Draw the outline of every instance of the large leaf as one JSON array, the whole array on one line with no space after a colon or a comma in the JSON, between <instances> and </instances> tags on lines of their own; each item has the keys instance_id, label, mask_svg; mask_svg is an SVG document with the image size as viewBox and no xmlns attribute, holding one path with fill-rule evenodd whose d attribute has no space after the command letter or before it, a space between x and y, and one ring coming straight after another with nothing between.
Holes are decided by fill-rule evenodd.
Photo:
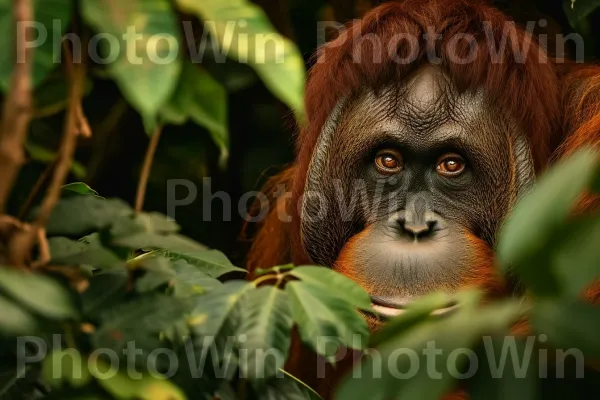
<instances>
[{"instance_id":1,"label":"large leaf","mask_svg":"<svg viewBox=\"0 0 600 400\"><path fill-rule=\"evenodd\" d=\"M201 271L199 268L188 263L183 260L178 260L173 263L173 268L175 272L175 279L173 284L175 296L184 298L200 294L204 294L220 287L223 284L218 280Z\"/></svg>"},{"instance_id":2,"label":"large leaf","mask_svg":"<svg viewBox=\"0 0 600 400\"><path fill-rule=\"evenodd\" d=\"M480 299L478 295L468 292L457 296L460 307L456 312L443 318L432 318L429 322L421 323L408 330L404 329L395 339L386 341L382 347L376 350L381 357L368 357L362 362L358 376L348 380L339 388L336 398L346 400L370 399L437 400L452 389L455 373L451 373L449 369L456 365L460 372L461 369L456 360L449 362L449 358L455 349L460 349L460 353L475 346L484 335L506 331L522 313L521 306L515 302L506 302L494 304L483 308L477 307ZM439 370L432 374L431 369L421 367L430 364L429 355L433 352ZM385 368L379 368L373 363L381 363Z\"/></svg>"},{"instance_id":3,"label":"large leaf","mask_svg":"<svg viewBox=\"0 0 600 400\"><path fill-rule=\"evenodd\" d=\"M50 248L52 260L52 264L61 265L87 265L101 269L109 269L124 264L124 262L118 256L108 249L103 246L97 234L93 234L79 241L74 241L64 237L54 237L49 239Z\"/></svg>"},{"instance_id":4,"label":"large leaf","mask_svg":"<svg viewBox=\"0 0 600 400\"><path fill-rule=\"evenodd\" d=\"M197 301L194 309L190 314L189 322L197 333L203 336L210 337L216 336L220 331L229 315L242 296L249 291L255 289L251 283L243 281L229 281L206 296L200 297Z\"/></svg>"},{"instance_id":5,"label":"large leaf","mask_svg":"<svg viewBox=\"0 0 600 400\"><path fill-rule=\"evenodd\" d=\"M338 349L339 345L362 350L366 344L369 331L365 320L352 305L337 297L331 296L328 292L301 282L294 281L287 284L285 290L288 295L292 315L298 327L302 341L307 344L318 354L324 356L333 362ZM333 342L335 346L328 346Z\"/></svg>"},{"instance_id":6,"label":"large leaf","mask_svg":"<svg viewBox=\"0 0 600 400\"><path fill-rule=\"evenodd\" d=\"M247 292L238 304L242 317L237 330L238 346L240 350L240 371L242 376L252 379L261 379L275 376L284 365L288 355L291 339L292 320L286 294L282 291L272 286L265 286L253 291Z\"/></svg>"},{"instance_id":7,"label":"large leaf","mask_svg":"<svg viewBox=\"0 0 600 400\"><path fill-rule=\"evenodd\" d=\"M87 0L82 3L82 12L85 20L99 32L108 34L120 40L131 28L142 37L127 46L120 42L118 47L115 42L105 47L107 54L118 51L117 58L110 66L110 71L126 98L140 113L146 122L154 122L160 107L166 103L176 86L181 69L181 62L177 54L182 50L177 17L168 0L133 0L116 2L111 0ZM169 59L172 53L176 57ZM130 51L135 50L135 57ZM147 125L149 132L152 127Z\"/></svg>"},{"instance_id":8,"label":"large leaf","mask_svg":"<svg viewBox=\"0 0 600 400\"><path fill-rule=\"evenodd\" d=\"M600 308L575 300L558 300L554 301L540 301L534 305L531 321L537 333L547 335L548 341L556 347L562 349L576 348L588 355L596 358L600 357L600 343L597 338L600 330Z\"/></svg>"},{"instance_id":9,"label":"large leaf","mask_svg":"<svg viewBox=\"0 0 600 400\"><path fill-rule=\"evenodd\" d=\"M37 322L34 316L20 306L0 295L0 309L2 310L2 314L0 317L0 332L11 335L21 335L32 334L37 329Z\"/></svg>"},{"instance_id":10,"label":"large leaf","mask_svg":"<svg viewBox=\"0 0 600 400\"><path fill-rule=\"evenodd\" d=\"M33 36L40 39L40 43L36 47L34 51L34 61L32 75L33 87L39 85L50 71L60 64L59 52L54 52L55 47L60 49L60 39L65 31L69 26L72 9L73 0L34 0L34 19L35 27ZM5 52L4 57L0 58L0 90L5 91L9 88L14 63L16 27L14 25L12 15L12 0L0 0L0 46Z\"/></svg>"},{"instance_id":11,"label":"large leaf","mask_svg":"<svg viewBox=\"0 0 600 400\"><path fill-rule=\"evenodd\" d=\"M128 262L128 265L137 268L141 266L146 271L143 276L136 281L136 290L141 293L153 291L165 285L172 285L176 275L169 260L165 258L154 256L153 252L139 256Z\"/></svg>"},{"instance_id":12,"label":"large leaf","mask_svg":"<svg viewBox=\"0 0 600 400\"><path fill-rule=\"evenodd\" d=\"M332 270L322 267L304 266L306 267L296 267L291 272L292 275L300 279L305 283L319 290L325 291L332 296L338 297L350 304L358 308L369 311L372 310L370 296L354 281Z\"/></svg>"},{"instance_id":13,"label":"large leaf","mask_svg":"<svg viewBox=\"0 0 600 400\"><path fill-rule=\"evenodd\" d=\"M116 221L132 214L133 210L123 201L116 199L101 199L94 196L74 196L61 200L54 209L49 220L47 227L47 231L49 235L64 235L72 237L79 237L94 232L99 231L112 225Z\"/></svg>"},{"instance_id":14,"label":"large leaf","mask_svg":"<svg viewBox=\"0 0 600 400\"><path fill-rule=\"evenodd\" d=\"M169 102L160 110L160 116L165 122L180 125L191 119L197 124L206 128L210 133L214 141L221 151L221 160L227 160L229 148L227 101L227 94L225 90L208 72L194 65L190 62L185 62L182 73L177 87Z\"/></svg>"},{"instance_id":15,"label":"large leaf","mask_svg":"<svg viewBox=\"0 0 600 400\"><path fill-rule=\"evenodd\" d=\"M77 312L73 305L70 292L56 281L46 276L22 272L4 267L0 269L0 288L16 300L30 309L48 318L63 319L71 318L77 316Z\"/></svg>"},{"instance_id":16,"label":"large leaf","mask_svg":"<svg viewBox=\"0 0 600 400\"><path fill-rule=\"evenodd\" d=\"M123 372L117 372L112 365L109 365L98 359L90 360L90 372L97 380L99 384L116 399L123 400L185 400L186 398L182 391L166 379L162 379L149 375L145 375L140 379L136 379Z\"/></svg>"},{"instance_id":17,"label":"large leaf","mask_svg":"<svg viewBox=\"0 0 600 400\"><path fill-rule=\"evenodd\" d=\"M555 274L562 290L573 298L582 294L583 290L589 287L600 275L600 230L600 218L587 216L566 225L562 231L562 242L553 249L552 270Z\"/></svg>"},{"instance_id":18,"label":"large leaf","mask_svg":"<svg viewBox=\"0 0 600 400\"><path fill-rule=\"evenodd\" d=\"M303 59L293 42L280 35L276 32L263 11L257 6L246 0L235 0L226 2L221 0L176 0L182 11L195 14L205 21L205 25L220 45L223 54L253 67L268 88L280 99L299 115L303 115L304 76L305 72Z\"/></svg>"},{"instance_id":19,"label":"large leaf","mask_svg":"<svg viewBox=\"0 0 600 400\"><path fill-rule=\"evenodd\" d=\"M497 254L504 272L511 267L535 294L549 294L558 292L558 284L547 267L547 252L554 238L561 235L560 228L565 221L575 203L585 190L591 187L597 168L597 156L593 150L585 149L579 151L552 169L542 177L536 186L517 206L514 212L501 231Z\"/></svg>"},{"instance_id":20,"label":"large leaf","mask_svg":"<svg viewBox=\"0 0 600 400\"><path fill-rule=\"evenodd\" d=\"M232 272L246 272L246 271L233 265L231 262L223 253L216 250L207 250L192 252L180 252L167 250L161 253L166 257L174 261L183 260L190 264L199 268L199 270L212 277L217 278L225 274Z\"/></svg>"}]
</instances>

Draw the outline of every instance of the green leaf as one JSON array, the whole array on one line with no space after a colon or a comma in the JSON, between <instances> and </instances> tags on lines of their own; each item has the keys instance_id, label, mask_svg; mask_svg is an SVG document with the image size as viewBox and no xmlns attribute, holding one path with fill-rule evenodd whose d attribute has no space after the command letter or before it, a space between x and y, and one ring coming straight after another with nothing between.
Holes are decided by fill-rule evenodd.
<instances>
[{"instance_id":1,"label":"green leaf","mask_svg":"<svg viewBox=\"0 0 600 400\"><path fill-rule=\"evenodd\" d=\"M278 34L261 8L246 0L237 0L225 2L218 0L177 0L176 2L184 12L197 15L206 22L205 29L209 29L212 35L220 45L222 53L240 62L249 64L257 73L271 92L285 103L300 116L304 115L303 101L305 78L305 71L303 58L293 42Z\"/></svg>"},{"instance_id":2,"label":"green leaf","mask_svg":"<svg viewBox=\"0 0 600 400\"><path fill-rule=\"evenodd\" d=\"M325 291L331 295L337 297L358 308L369 311L372 310L370 296L363 290L361 286L352 280L330 269L322 267L306 266L294 268L291 272L292 275L300 279L305 283L319 290Z\"/></svg>"},{"instance_id":3,"label":"green leaf","mask_svg":"<svg viewBox=\"0 0 600 400\"><path fill-rule=\"evenodd\" d=\"M119 352L126 348L128 342L135 341L143 348L151 350L162 345L158 339L160 333L172 327L185 319L186 303L173 297L154 293L139 297L126 303L115 305L112 309L108 309L101 313L99 317L102 322L92 337L95 348L108 348Z\"/></svg>"},{"instance_id":4,"label":"green leaf","mask_svg":"<svg viewBox=\"0 0 600 400\"><path fill-rule=\"evenodd\" d=\"M227 101L227 94L225 90L208 72L194 65L190 62L185 62L178 85L170 100L160 111L161 118L167 123L182 125L190 119L207 129L210 133L215 143L220 149L222 163L228 159L229 143Z\"/></svg>"},{"instance_id":5,"label":"green leaf","mask_svg":"<svg viewBox=\"0 0 600 400\"><path fill-rule=\"evenodd\" d=\"M63 235L73 237L80 237L86 234L99 231L110 226L120 219L125 218L133 214L133 210L123 201L116 199L101 199L94 196L76 196L63 199L57 204L52 213L47 226L48 235L55 236Z\"/></svg>"},{"instance_id":6,"label":"green leaf","mask_svg":"<svg viewBox=\"0 0 600 400\"><path fill-rule=\"evenodd\" d=\"M311 347L317 354L322 355L334 362L339 345L362 350L366 344L369 333L368 327L365 320L352 305L337 297L332 296L321 288L312 286L303 282L294 281L287 284L285 290L288 295L292 316L298 327L302 341ZM335 343L334 347L328 345Z\"/></svg>"},{"instance_id":7,"label":"green leaf","mask_svg":"<svg viewBox=\"0 0 600 400\"><path fill-rule=\"evenodd\" d=\"M45 164L51 163L55 161L57 157L56 153L43 147L31 142L27 142L25 147L30 158L35 161ZM72 174L78 179L83 179L87 174L86 168L80 163L74 160L70 168Z\"/></svg>"},{"instance_id":8,"label":"green leaf","mask_svg":"<svg viewBox=\"0 0 600 400\"><path fill-rule=\"evenodd\" d=\"M199 335L209 337L214 337L219 333L229 315L240 299L247 292L256 289L251 283L243 281L230 281L206 295L199 298L193 310L190 314L189 323Z\"/></svg>"},{"instance_id":9,"label":"green leaf","mask_svg":"<svg viewBox=\"0 0 600 400\"><path fill-rule=\"evenodd\" d=\"M35 87L41 83L49 72L60 64L59 52L54 52L55 47L60 49L60 39L70 24L70 19L72 11L72 0L36 0L33 2L34 8L34 21L40 30L34 29L35 37L41 39L39 44L34 51L34 61L32 75L33 86ZM16 28L14 26L12 15L12 0L0 0L0 48L5 49L5 56L0 59L0 90L5 91L9 88L12 73L14 66L14 56ZM58 29L54 29L55 25Z\"/></svg>"},{"instance_id":10,"label":"green leaf","mask_svg":"<svg viewBox=\"0 0 600 400\"><path fill-rule=\"evenodd\" d=\"M587 216L567 224L562 230L560 243L552 249L552 269L564 293L572 297L576 297L582 294L583 290L589 287L600 275L600 245L600 217L594 218Z\"/></svg>"},{"instance_id":11,"label":"green leaf","mask_svg":"<svg viewBox=\"0 0 600 400\"><path fill-rule=\"evenodd\" d=\"M109 269L120 265L124 265L124 261L111 251L103 247L98 234L93 234L79 241L74 241L64 237L54 237L49 239L49 243L52 260L52 264L59 265L87 265L101 269Z\"/></svg>"},{"instance_id":12,"label":"green leaf","mask_svg":"<svg viewBox=\"0 0 600 400\"><path fill-rule=\"evenodd\" d=\"M158 333L180 320L186 311L185 303L178 299L168 296L157 294L152 294L138 297L134 300L119 305L105 311L100 317L103 323L98 331L114 332L119 331L127 331L131 330L149 333Z\"/></svg>"},{"instance_id":13,"label":"green leaf","mask_svg":"<svg viewBox=\"0 0 600 400\"><path fill-rule=\"evenodd\" d=\"M143 266L147 271L142 278L138 279L136 283L136 289L140 292L146 292L155 290L161 286L166 285L173 287L175 296L181 298L185 298L207 293L223 285L220 281L200 271L198 267L190 264L183 260L172 261L164 257L156 256L160 252L154 252L148 255L141 256Z\"/></svg>"},{"instance_id":14,"label":"green leaf","mask_svg":"<svg viewBox=\"0 0 600 400\"><path fill-rule=\"evenodd\" d=\"M0 317L0 332L11 335L23 335L35 333L37 327L38 327L36 319L27 311L18 305L2 296L0 296L0 309L2 310L2 314Z\"/></svg>"},{"instance_id":15,"label":"green leaf","mask_svg":"<svg viewBox=\"0 0 600 400\"><path fill-rule=\"evenodd\" d=\"M240 351L239 369L243 376L252 380L268 378L276 375L283 367L288 355L291 339L292 320L286 294L282 291L272 286L265 286L252 291L247 292L237 304L242 317L237 330L238 347Z\"/></svg>"},{"instance_id":16,"label":"green leaf","mask_svg":"<svg viewBox=\"0 0 600 400\"><path fill-rule=\"evenodd\" d=\"M87 315L101 313L106 310L112 308L118 304L122 303L126 295L128 282L129 278L127 272L123 269L113 269L95 275L89 282L89 288L81 295L83 312Z\"/></svg>"},{"instance_id":17,"label":"green leaf","mask_svg":"<svg viewBox=\"0 0 600 400\"><path fill-rule=\"evenodd\" d=\"M597 339L600 328L600 308L577 300L556 300L554 301L538 301L535 305L532 313L531 322L536 332L540 334L546 334L549 342L557 348L562 349L576 348L582 351L587 355L595 358L600 357L600 344Z\"/></svg>"},{"instance_id":18,"label":"green leaf","mask_svg":"<svg viewBox=\"0 0 600 400\"><path fill-rule=\"evenodd\" d=\"M518 302L509 301L496 303L485 307L478 307L481 295L476 292L465 292L457 295L459 307L456 312L441 318L432 318L405 331L394 339L386 341L377 351L381 358L367 355L366 360L361 363L358 377L346 380L337 391L336 398L347 400L370 399L437 400L452 389L454 379L448 368L458 364L447 361L454 350L458 348L462 352L475 346L484 335L507 331L511 325L521 316L523 311ZM431 374L431 369L421 367L430 364L429 356L433 353L440 374ZM385 368L375 368L374 362L381 363Z\"/></svg>"},{"instance_id":19,"label":"green leaf","mask_svg":"<svg viewBox=\"0 0 600 400\"><path fill-rule=\"evenodd\" d=\"M53 351L50 355L44 359L42 367L42 376L45 382L54 388L61 388L65 380L73 387L78 388L83 387L89 383L92 378L87 365L87 359L83 358L77 349L70 348L68 349L62 349Z\"/></svg>"},{"instance_id":20,"label":"green leaf","mask_svg":"<svg viewBox=\"0 0 600 400\"><path fill-rule=\"evenodd\" d=\"M594 11L600 7L600 2L597 0L577 0L574 5L571 0L563 0L563 9L568 19L571 26L576 29L581 29L582 24L585 24L587 19Z\"/></svg>"},{"instance_id":21,"label":"green leaf","mask_svg":"<svg viewBox=\"0 0 600 400\"><path fill-rule=\"evenodd\" d=\"M177 17L168 0L132 0L125 2L115 2L111 0L86 0L82 5L82 13L85 20L99 32L109 34L120 40L129 29L135 29L136 34L142 36L128 46L121 42L112 44L105 48L107 55L114 51L117 56L115 61L110 64L110 72L122 91L124 96L140 113L145 121L154 121L160 108L168 101L176 86L181 70L181 61L177 54L182 50ZM169 58L171 54L177 55L173 59ZM153 131L149 126L148 131ZM131 54L134 50L136 54Z\"/></svg>"},{"instance_id":22,"label":"green leaf","mask_svg":"<svg viewBox=\"0 0 600 400\"><path fill-rule=\"evenodd\" d=\"M81 195L90 195L94 196L99 197L98 192L93 189L86 184L82 182L76 182L68 184L62 186L62 190L65 192L70 192L75 193Z\"/></svg>"},{"instance_id":23,"label":"green leaf","mask_svg":"<svg viewBox=\"0 0 600 400\"><path fill-rule=\"evenodd\" d=\"M214 278L217 278L231 272L246 272L246 271L233 265L230 261L223 253L216 250L207 250L192 252L184 252L168 251L169 250L162 252L162 255L174 261L183 260L192 265L198 267L200 271Z\"/></svg>"},{"instance_id":24,"label":"green leaf","mask_svg":"<svg viewBox=\"0 0 600 400\"><path fill-rule=\"evenodd\" d=\"M549 268L543 268L547 261L546 254L554 238L561 234L560 228L567 218L573 206L585 190L590 188L597 168L597 157L594 151L587 149L579 151L553 168L543 176L534 188L518 205L510 218L501 230L497 254L504 272L510 268L514 269L518 275L533 292L539 295L558 293L558 285Z\"/></svg>"},{"instance_id":25,"label":"green leaf","mask_svg":"<svg viewBox=\"0 0 600 400\"><path fill-rule=\"evenodd\" d=\"M169 381L165 379L161 379L150 375L145 375L140 379L134 379L126 374L115 370L113 366L109 365L98 359L96 359L90 366L90 371L96 378L99 385L101 386L116 399L123 400L185 400L186 398L182 391Z\"/></svg>"},{"instance_id":26,"label":"green leaf","mask_svg":"<svg viewBox=\"0 0 600 400\"><path fill-rule=\"evenodd\" d=\"M77 316L77 312L73 305L70 292L56 281L46 276L22 272L10 269L3 266L0 270L0 288L16 300L30 309L48 318L55 319L62 319L73 318Z\"/></svg>"},{"instance_id":27,"label":"green leaf","mask_svg":"<svg viewBox=\"0 0 600 400\"><path fill-rule=\"evenodd\" d=\"M178 260L173 263L173 268L176 274L174 284L174 295L177 297L184 298L209 292L223 285L220 281L203 272L197 267L188 263L183 260Z\"/></svg>"},{"instance_id":28,"label":"green leaf","mask_svg":"<svg viewBox=\"0 0 600 400\"><path fill-rule=\"evenodd\" d=\"M129 265L135 265L137 266L141 264L146 271L144 275L136 281L136 290L141 293L153 291L164 285L171 285L176 275L168 259L154 256L154 253L149 253L138 257L128 262Z\"/></svg>"}]
</instances>

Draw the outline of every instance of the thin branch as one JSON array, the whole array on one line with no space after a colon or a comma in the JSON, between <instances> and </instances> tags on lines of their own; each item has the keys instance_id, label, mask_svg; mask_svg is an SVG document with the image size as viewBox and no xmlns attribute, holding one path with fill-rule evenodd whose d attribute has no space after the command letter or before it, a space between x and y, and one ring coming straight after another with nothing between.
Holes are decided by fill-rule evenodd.
<instances>
[{"instance_id":1,"label":"thin branch","mask_svg":"<svg viewBox=\"0 0 600 400\"><path fill-rule=\"evenodd\" d=\"M136 212L141 212L143 208L147 186L148 181L152 166L157 147L160 139L162 128L158 126L152 136L147 150L144 163L139 182L137 192L135 207Z\"/></svg>"},{"instance_id":2,"label":"thin branch","mask_svg":"<svg viewBox=\"0 0 600 400\"><path fill-rule=\"evenodd\" d=\"M66 69L72 73L68 78L70 82L68 104L62 139L51 181L45 196L41 204L37 218L34 222L30 231L15 235L10 242L9 255L12 265L23 266L27 264L32 250L38 238L39 232L44 229L53 209L60 198L62 187L66 180L72 163L77 141L78 115L78 110L82 98L85 79L86 68L84 63L72 64L72 69Z\"/></svg>"},{"instance_id":3,"label":"thin branch","mask_svg":"<svg viewBox=\"0 0 600 400\"><path fill-rule=\"evenodd\" d=\"M13 0L13 13L16 36L15 40L16 46L15 62L11 80L11 85L4 102L3 115L0 132L0 215L4 213L7 201L18 174L25 160L23 146L27 136L32 113L32 86L31 77L34 48L26 46L31 35L31 29L27 29L25 22L31 22L34 18L32 0Z\"/></svg>"}]
</instances>

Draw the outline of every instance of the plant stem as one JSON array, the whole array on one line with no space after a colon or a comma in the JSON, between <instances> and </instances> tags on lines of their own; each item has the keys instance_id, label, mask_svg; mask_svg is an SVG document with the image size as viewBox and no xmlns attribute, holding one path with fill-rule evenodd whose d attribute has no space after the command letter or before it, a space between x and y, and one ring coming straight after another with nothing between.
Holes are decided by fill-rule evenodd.
<instances>
[{"instance_id":1,"label":"plant stem","mask_svg":"<svg viewBox=\"0 0 600 400\"><path fill-rule=\"evenodd\" d=\"M26 46L32 30L25 27L25 22L33 21L34 17L32 0L13 0L12 4L14 23L14 30L17 34L15 40L16 45L15 62L11 80L11 85L4 102L2 122L0 129L0 182L0 215L4 214L6 205L12 188L25 159L23 146L27 136L32 113L32 84L31 80L32 64L34 48Z\"/></svg>"},{"instance_id":2,"label":"plant stem","mask_svg":"<svg viewBox=\"0 0 600 400\"><path fill-rule=\"evenodd\" d=\"M152 136L146 153L145 159L140 178L138 186L135 207L135 212L141 212L143 208L147 186L148 181L152 166L155 154L157 149L161 134L162 130L160 126L158 126Z\"/></svg>"}]
</instances>

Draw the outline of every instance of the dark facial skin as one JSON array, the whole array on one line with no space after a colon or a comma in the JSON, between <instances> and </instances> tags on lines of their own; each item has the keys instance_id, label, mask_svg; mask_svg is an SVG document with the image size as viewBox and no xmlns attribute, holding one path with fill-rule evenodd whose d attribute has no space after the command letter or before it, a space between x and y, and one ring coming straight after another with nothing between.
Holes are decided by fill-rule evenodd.
<instances>
[{"instance_id":1,"label":"dark facial skin","mask_svg":"<svg viewBox=\"0 0 600 400\"><path fill-rule=\"evenodd\" d=\"M402 85L391 85L379 94L367 90L344 101L323 129L308 173L302 218L302 235L307 252L314 262L337 269L359 282L371 293L376 304L400 307L415 297L437 290L453 291L460 287L473 263L473 236L493 248L498 228L520 194L530 186L533 179L533 170L529 148L523 135L508 116L492 104L481 91L459 93L439 68L427 66L419 70Z\"/></svg>"}]
</instances>

